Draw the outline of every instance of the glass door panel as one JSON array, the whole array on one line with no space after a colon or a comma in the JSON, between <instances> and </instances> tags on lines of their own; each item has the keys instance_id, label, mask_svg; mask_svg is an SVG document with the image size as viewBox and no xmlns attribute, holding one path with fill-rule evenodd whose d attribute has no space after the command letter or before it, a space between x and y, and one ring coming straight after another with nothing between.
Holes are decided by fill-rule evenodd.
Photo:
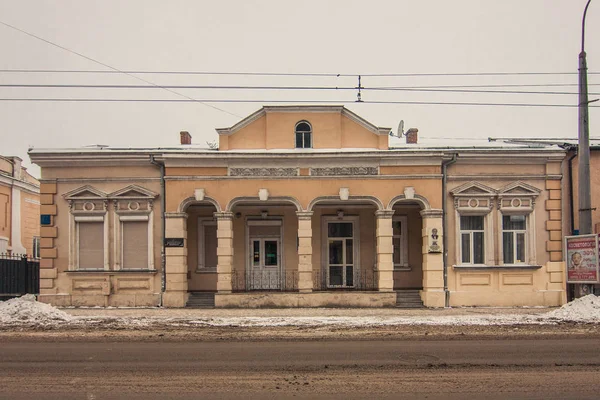
<instances>
[{"instance_id":1,"label":"glass door panel","mask_svg":"<svg viewBox=\"0 0 600 400\"><path fill-rule=\"evenodd\" d=\"M354 241L353 239L354 227L352 222L329 222L327 228L328 237L327 248L327 286L332 287L342 288L349 287L353 287L355 282L354 275Z\"/></svg>"},{"instance_id":2,"label":"glass door panel","mask_svg":"<svg viewBox=\"0 0 600 400\"><path fill-rule=\"evenodd\" d=\"M265 266L278 266L278 240L265 240L264 242Z\"/></svg>"}]
</instances>

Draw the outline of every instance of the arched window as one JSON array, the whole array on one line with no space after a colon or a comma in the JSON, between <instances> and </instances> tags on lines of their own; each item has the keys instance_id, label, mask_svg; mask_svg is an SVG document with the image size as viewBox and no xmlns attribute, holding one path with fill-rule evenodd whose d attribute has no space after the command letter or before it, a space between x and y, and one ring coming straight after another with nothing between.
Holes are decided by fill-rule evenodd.
<instances>
[{"instance_id":1,"label":"arched window","mask_svg":"<svg viewBox=\"0 0 600 400\"><path fill-rule=\"evenodd\" d=\"M312 128L309 122L305 121L301 121L296 124L295 129L295 138L296 148L312 148Z\"/></svg>"}]
</instances>

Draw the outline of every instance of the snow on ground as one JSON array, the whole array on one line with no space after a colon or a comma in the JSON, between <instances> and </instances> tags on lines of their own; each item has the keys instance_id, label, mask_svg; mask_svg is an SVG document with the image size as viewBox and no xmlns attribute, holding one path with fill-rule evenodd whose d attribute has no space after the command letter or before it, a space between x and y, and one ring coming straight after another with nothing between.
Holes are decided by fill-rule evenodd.
<instances>
[{"instance_id":1,"label":"snow on ground","mask_svg":"<svg viewBox=\"0 0 600 400\"><path fill-rule=\"evenodd\" d=\"M546 314L547 317L553 319L581 322L600 322L600 297L599 297L592 294L576 299L575 300L564 305L560 308L552 311Z\"/></svg>"},{"instance_id":2,"label":"snow on ground","mask_svg":"<svg viewBox=\"0 0 600 400\"><path fill-rule=\"evenodd\" d=\"M509 313L452 315L421 315L417 313L409 316L379 315L359 316L254 316L204 317L198 318L196 313L186 317L169 317L168 310L162 313L163 317L133 316L110 317L104 316L73 316L50 305L37 302L34 295L27 295L20 298L13 299L0 303L0 327L20 326L51 327L67 326L72 327L88 327L101 326L106 328L139 329L161 326L180 327L282 327L286 326L309 327L366 327L412 325L441 325L445 326L488 325L553 324L563 322L600 323L600 297L591 295L578 299L550 312L525 314Z\"/></svg>"},{"instance_id":3,"label":"snow on ground","mask_svg":"<svg viewBox=\"0 0 600 400\"><path fill-rule=\"evenodd\" d=\"M62 323L71 321L74 317L48 304L37 302L35 296L29 294L18 298L14 298L0 303L0 325L29 324L42 325L51 324L59 322Z\"/></svg>"}]
</instances>

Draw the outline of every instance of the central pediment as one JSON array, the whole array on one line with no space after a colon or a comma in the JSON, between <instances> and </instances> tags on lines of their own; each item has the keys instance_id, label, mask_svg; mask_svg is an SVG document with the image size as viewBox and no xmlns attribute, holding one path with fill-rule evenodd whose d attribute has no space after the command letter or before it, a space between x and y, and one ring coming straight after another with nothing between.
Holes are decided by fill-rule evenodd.
<instances>
[{"instance_id":1,"label":"central pediment","mask_svg":"<svg viewBox=\"0 0 600 400\"><path fill-rule=\"evenodd\" d=\"M343 106L266 106L228 128L217 129L219 136L219 151L236 150L254 150L295 149L299 151L314 149L354 149L387 150L390 128L377 127Z\"/></svg>"}]
</instances>

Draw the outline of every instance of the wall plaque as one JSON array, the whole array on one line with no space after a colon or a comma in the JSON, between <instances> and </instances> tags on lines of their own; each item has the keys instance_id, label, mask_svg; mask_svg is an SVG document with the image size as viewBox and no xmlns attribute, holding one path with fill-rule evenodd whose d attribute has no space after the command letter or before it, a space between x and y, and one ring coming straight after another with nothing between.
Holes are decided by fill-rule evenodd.
<instances>
[{"instance_id":1,"label":"wall plaque","mask_svg":"<svg viewBox=\"0 0 600 400\"><path fill-rule=\"evenodd\" d=\"M184 238L165 238L165 243L164 241L165 247L184 247Z\"/></svg>"}]
</instances>

